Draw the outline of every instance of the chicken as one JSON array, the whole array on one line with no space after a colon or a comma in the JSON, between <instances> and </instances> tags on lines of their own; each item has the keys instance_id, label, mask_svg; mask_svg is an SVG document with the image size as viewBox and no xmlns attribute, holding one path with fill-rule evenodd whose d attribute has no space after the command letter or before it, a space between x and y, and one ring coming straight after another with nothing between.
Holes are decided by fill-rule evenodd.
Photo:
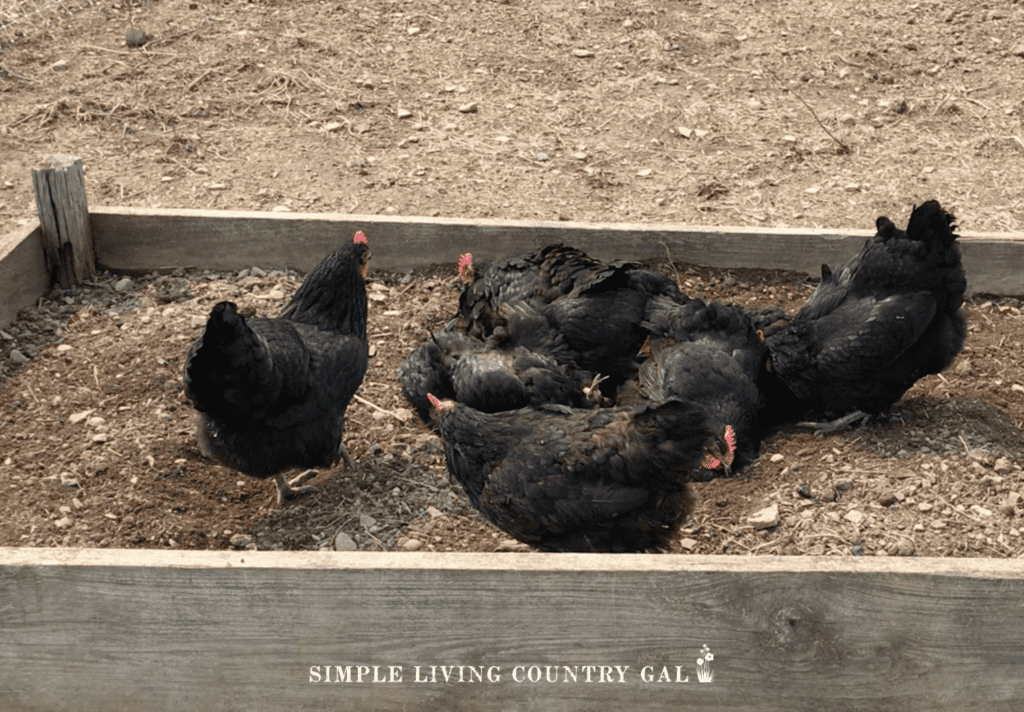
<instances>
[{"instance_id":1,"label":"chicken","mask_svg":"<svg viewBox=\"0 0 1024 712\"><path fill-rule=\"evenodd\" d=\"M967 325L961 309L966 288L966 278L960 255L953 217L933 199L913 209L906 231L900 230L886 217L877 218L877 233L854 258L834 272L823 264L822 281L796 316L775 325L766 341L770 351L771 399L781 411L839 417L830 423L809 423L822 432L837 430L886 411L921 377L939 372L948 366L963 347Z\"/></svg>"},{"instance_id":2,"label":"chicken","mask_svg":"<svg viewBox=\"0 0 1024 712\"><path fill-rule=\"evenodd\" d=\"M676 399L641 406L579 411L559 405L489 414L449 401L441 401L429 395L444 443L448 469L466 492L473 506L490 522L518 540L547 551L606 552L640 552L665 548L693 506L687 483L688 475L699 463L706 447L715 446L702 407Z\"/></svg>"},{"instance_id":3,"label":"chicken","mask_svg":"<svg viewBox=\"0 0 1024 712\"><path fill-rule=\"evenodd\" d=\"M609 380L602 388L610 390L635 373L637 353L647 335L640 326L649 300L657 295L685 304L687 299L668 276L625 262L602 263L575 249L561 245L551 245L533 254L511 258L496 264L473 265L471 255L463 255L459 273L468 283L460 298L460 315L467 333L485 338L504 331L506 345L527 345L532 350L554 356L558 362L585 371L602 374ZM508 324L510 306L514 318L525 319L531 327L517 329L534 343L523 343L515 337L516 329ZM558 350L536 345L537 334L551 334L541 338L551 345L558 344ZM533 309L533 317L524 313Z\"/></svg>"},{"instance_id":4,"label":"chicken","mask_svg":"<svg viewBox=\"0 0 1024 712\"><path fill-rule=\"evenodd\" d=\"M451 323L413 351L400 366L399 375L403 396L411 403L422 420L432 425L427 394L432 393L486 412L496 412L552 403L584 408L588 404L581 386L566 367L560 365L550 356L533 352L522 346L503 348L489 339L486 343L459 331L455 321Z\"/></svg>"},{"instance_id":5,"label":"chicken","mask_svg":"<svg viewBox=\"0 0 1024 712\"><path fill-rule=\"evenodd\" d=\"M753 317L741 308L695 299L683 306L661 297L651 301L643 326L652 334L644 349L650 356L640 367L638 377L641 395L656 401L671 397L694 401L705 408L711 428L723 440L722 458L706 456L691 478L697 481L706 481L723 474L727 476L755 460L758 456L762 437L758 413L762 398L755 382L767 359L767 349L758 335Z\"/></svg>"},{"instance_id":6,"label":"chicken","mask_svg":"<svg viewBox=\"0 0 1024 712\"><path fill-rule=\"evenodd\" d=\"M342 441L346 409L362 380L368 364L366 275L369 256L367 241L360 231L351 243L342 246L314 268L277 318L243 318L233 302L222 302L213 307L202 336L191 345L184 369L185 392L198 413L197 438L203 454L246 475L259 479L276 478L279 504L294 493L313 489L296 486L317 473L311 470L288 482L282 473L289 468L331 467L340 458L351 468L352 460Z\"/></svg>"}]
</instances>

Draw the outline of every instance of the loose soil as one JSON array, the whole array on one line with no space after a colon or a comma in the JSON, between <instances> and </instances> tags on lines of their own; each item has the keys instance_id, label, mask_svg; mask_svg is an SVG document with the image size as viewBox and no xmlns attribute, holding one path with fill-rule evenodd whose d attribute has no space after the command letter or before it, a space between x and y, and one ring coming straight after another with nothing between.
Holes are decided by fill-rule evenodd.
<instances>
[{"instance_id":1,"label":"loose soil","mask_svg":"<svg viewBox=\"0 0 1024 712\"><path fill-rule=\"evenodd\" d=\"M750 2L409 2L191 2L105 3L29 28L0 52L0 233L24 230L33 218L30 169L50 153L73 153L84 158L90 203L112 205L793 227L870 228L879 214L904 223L912 204L934 196L955 213L965 231L1024 231L1024 82L1020 3ZM302 280L298 274L257 270L231 274L192 272L134 278L103 274L83 290L48 295L0 335L0 546L137 547L482 551L526 549L480 520L446 471L438 438L414 418L399 394L396 369L412 348L454 311L458 291L452 264L407 274L370 273L370 368L349 413L345 442L357 466L321 472L315 492L277 507L272 484L251 480L201 458L195 443L191 410L180 388L182 360L213 304L224 298L272 315ZM794 427L771 434L758 462L733 479L694 485L700 503L671 550L688 553L889 555L1014 557L1024 552L1021 516L1024 491L1024 368L1020 365L1022 302L976 296L968 301L969 334L965 351L945 373L921 380L893 409L890 421L822 438ZM796 273L702 268L698 255L674 255L680 264L656 263L692 295L746 305L800 307L815 283ZM133 23L151 38L142 48L127 48L123 36ZM760 529L747 518L775 506L779 523Z\"/></svg>"}]
</instances>

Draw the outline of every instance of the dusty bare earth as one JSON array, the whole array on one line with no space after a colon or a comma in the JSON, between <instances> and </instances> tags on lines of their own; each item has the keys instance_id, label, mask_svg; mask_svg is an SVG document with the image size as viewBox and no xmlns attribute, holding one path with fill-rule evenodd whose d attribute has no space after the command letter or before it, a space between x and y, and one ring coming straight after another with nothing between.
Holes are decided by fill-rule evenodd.
<instances>
[{"instance_id":1,"label":"dusty bare earth","mask_svg":"<svg viewBox=\"0 0 1024 712\"><path fill-rule=\"evenodd\" d=\"M956 213L964 231L1024 231L1024 83L1023 4L1012 2L645 2L365 2L361 3L181 2L96 5L29 31L0 49L0 233L23 229L34 217L29 170L48 153L69 152L84 158L91 205L115 205L808 227L870 227L880 213L903 223L913 203L935 196ZM316 492L278 509L270 483L249 480L200 457L180 382L181 359L213 304L224 298L273 314L301 279L285 273L151 275L120 283L121 275L99 275L92 287L44 299L0 335L0 545L219 548L328 548L340 531L362 549L487 550L521 548L478 519L445 471L439 440L409 414L397 391L396 367L416 343L453 311L457 295L452 268L412 274L371 273L371 366L350 414L345 441L357 468L322 472ZM673 550L695 553L1016 556L1024 552L1022 302L978 296L968 301L970 328L966 351L945 374L923 380L894 408L891 422L825 438L787 428L768 438L760 461L736 479L695 485L701 502ZM681 284L686 293L738 303L798 308L814 286L800 275L698 268L699 255L675 255ZM779 524L756 530L747 517L777 505ZM132 23L150 36L143 48L129 48L123 38ZM0 1L0 23L15 4Z\"/></svg>"}]
</instances>

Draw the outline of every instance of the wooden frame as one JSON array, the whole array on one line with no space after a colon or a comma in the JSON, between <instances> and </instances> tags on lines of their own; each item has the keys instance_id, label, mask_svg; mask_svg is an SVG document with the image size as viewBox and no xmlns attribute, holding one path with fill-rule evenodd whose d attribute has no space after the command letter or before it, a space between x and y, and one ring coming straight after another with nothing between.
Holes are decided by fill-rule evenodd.
<instances>
[{"instance_id":1,"label":"wooden frame","mask_svg":"<svg viewBox=\"0 0 1024 712\"><path fill-rule=\"evenodd\" d=\"M292 552L185 552L142 550L0 549L0 708L27 710L458 710L794 710L1020 710L1024 704L1024 568L1015 560L528 554L457 554ZM710 684L698 682L696 661L705 645L712 653Z\"/></svg>"},{"instance_id":2,"label":"wooden frame","mask_svg":"<svg viewBox=\"0 0 1024 712\"><path fill-rule=\"evenodd\" d=\"M333 708L394 710L759 709L1024 710L1024 568L1017 560L480 554L124 551L0 548L0 709L43 710L297 710ZM225 270L252 266L307 269L359 228L368 234L376 267L394 270L455 261L463 250L488 258L561 240L603 258L665 257L721 267L766 267L818 274L821 262L840 263L857 251L868 234L647 225L607 225L359 216L101 208L89 212L97 264L117 272L142 273L188 266ZM49 288L38 224L0 240L0 329ZM1024 295L1024 240L1020 236L967 234L962 251L972 293ZM698 683L695 662L706 644L714 655L712 683ZM585 682L586 666L599 678L605 666L611 682ZM348 670L350 682L325 681L326 665L334 677ZM403 681L373 682L375 664L378 678L390 679L397 665ZM558 682L529 680L553 668ZM455 682L455 666L473 682Z\"/></svg>"}]
</instances>

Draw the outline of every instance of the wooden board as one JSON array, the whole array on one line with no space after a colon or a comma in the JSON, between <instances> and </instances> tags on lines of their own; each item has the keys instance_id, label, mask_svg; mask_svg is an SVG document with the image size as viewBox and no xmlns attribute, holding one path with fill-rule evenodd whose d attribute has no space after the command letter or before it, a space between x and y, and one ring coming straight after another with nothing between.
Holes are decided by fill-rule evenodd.
<instances>
[{"instance_id":1,"label":"wooden board","mask_svg":"<svg viewBox=\"0 0 1024 712\"><path fill-rule=\"evenodd\" d=\"M231 271L254 265L269 269L293 268L305 272L359 229L365 231L372 251L371 267L393 270L442 263L456 265L459 254L468 251L481 258L502 257L557 242L573 245L601 259L633 259L664 258L669 250L674 259L713 267L783 269L819 276L822 262L837 266L856 253L873 231L863 230L762 229L699 227L657 223L613 224L390 217L337 214L303 214L99 207L90 211L98 264L116 272L141 273L187 266ZM1024 236L966 233L962 244L969 293L1024 295Z\"/></svg>"},{"instance_id":2,"label":"wooden board","mask_svg":"<svg viewBox=\"0 0 1024 712\"><path fill-rule=\"evenodd\" d=\"M46 269L41 240L41 229L38 222L23 231L13 232L0 238L0 330L14 320L20 310L34 303L49 287L49 276ZM0 339L0 357L6 358L9 350L5 348L5 342Z\"/></svg>"},{"instance_id":3,"label":"wooden board","mask_svg":"<svg viewBox=\"0 0 1024 712\"><path fill-rule=\"evenodd\" d=\"M0 549L0 709L37 710L492 710L915 710L1024 710L1024 571L1016 561L882 558L268 552L202 552ZM703 646L710 648L712 682L698 682L696 663Z\"/></svg>"}]
</instances>

